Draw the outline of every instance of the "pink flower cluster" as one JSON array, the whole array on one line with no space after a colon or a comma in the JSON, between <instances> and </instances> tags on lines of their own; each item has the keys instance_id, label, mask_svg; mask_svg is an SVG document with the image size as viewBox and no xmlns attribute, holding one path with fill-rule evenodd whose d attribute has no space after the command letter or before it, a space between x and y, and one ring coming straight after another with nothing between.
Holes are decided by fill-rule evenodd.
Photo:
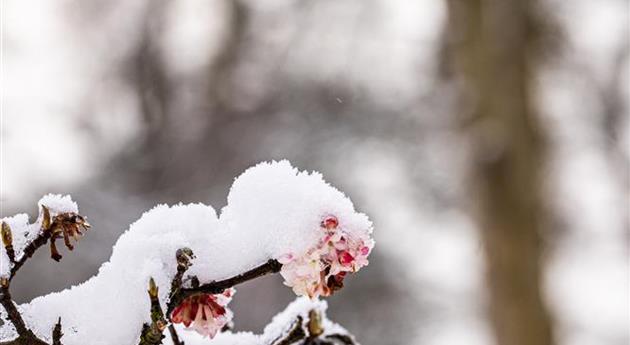
<instances>
[{"instance_id":1,"label":"pink flower cluster","mask_svg":"<svg viewBox=\"0 0 630 345\"><path fill-rule=\"evenodd\" d=\"M290 253L284 255L277 260L283 265L280 272L285 280L285 285L290 286L297 295L306 295L312 298L318 296L328 296L343 287L343 281L347 273L354 273L364 266L368 265L367 258L374 246L374 242L367 232L352 233L344 230L335 216L327 216L322 221L320 226L322 235L317 244L301 255Z\"/></svg>"},{"instance_id":2,"label":"pink flower cluster","mask_svg":"<svg viewBox=\"0 0 630 345\"><path fill-rule=\"evenodd\" d=\"M186 299L172 311L171 320L175 323L183 323L186 327L190 327L197 332L205 336L212 338L232 319L233 313L225 307L230 302L236 289L231 288L226 290L221 294L211 295L213 294L204 294L192 296Z\"/></svg>"}]
</instances>

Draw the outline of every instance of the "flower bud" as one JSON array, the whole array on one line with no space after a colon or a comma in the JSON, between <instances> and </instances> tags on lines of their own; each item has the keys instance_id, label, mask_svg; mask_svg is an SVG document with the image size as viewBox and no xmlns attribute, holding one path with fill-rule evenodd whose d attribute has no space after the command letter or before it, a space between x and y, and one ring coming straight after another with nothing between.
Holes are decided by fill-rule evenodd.
<instances>
[{"instance_id":1,"label":"flower bud","mask_svg":"<svg viewBox=\"0 0 630 345\"><path fill-rule=\"evenodd\" d=\"M183 323L186 328L190 327L202 335L212 338L220 331L231 321L233 314L227 307L235 291L232 287L219 294L205 294L195 295L187 298L178 305L173 311L171 315L171 319L173 323Z\"/></svg>"},{"instance_id":2,"label":"flower bud","mask_svg":"<svg viewBox=\"0 0 630 345\"><path fill-rule=\"evenodd\" d=\"M322 322L320 313L316 310L314 309L309 311L309 318L308 327L309 335L314 338L320 335L325 331L322 327Z\"/></svg>"},{"instance_id":3,"label":"flower bud","mask_svg":"<svg viewBox=\"0 0 630 345\"><path fill-rule=\"evenodd\" d=\"M184 268L187 268L191 266L191 260L195 258L193 251L189 248L185 247L181 248L176 251L176 258L178 265Z\"/></svg>"},{"instance_id":4,"label":"flower bud","mask_svg":"<svg viewBox=\"0 0 630 345\"><path fill-rule=\"evenodd\" d=\"M10 227L6 222L2 222L1 229L1 236L3 244L6 247L12 246L12 233Z\"/></svg>"},{"instance_id":5,"label":"flower bud","mask_svg":"<svg viewBox=\"0 0 630 345\"><path fill-rule=\"evenodd\" d=\"M148 291L150 298L157 298L158 294L158 290L159 290L153 278L151 277L149 281L149 289Z\"/></svg>"},{"instance_id":6,"label":"flower bud","mask_svg":"<svg viewBox=\"0 0 630 345\"><path fill-rule=\"evenodd\" d=\"M322 222L322 227L328 230L331 230L336 229L339 223L338 224L338 219L334 216L327 216Z\"/></svg>"},{"instance_id":7,"label":"flower bud","mask_svg":"<svg viewBox=\"0 0 630 345\"><path fill-rule=\"evenodd\" d=\"M46 206L42 205L42 229L45 231L49 230L51 225L51 218L49 210Z\"/></svg>"}]
</instances>

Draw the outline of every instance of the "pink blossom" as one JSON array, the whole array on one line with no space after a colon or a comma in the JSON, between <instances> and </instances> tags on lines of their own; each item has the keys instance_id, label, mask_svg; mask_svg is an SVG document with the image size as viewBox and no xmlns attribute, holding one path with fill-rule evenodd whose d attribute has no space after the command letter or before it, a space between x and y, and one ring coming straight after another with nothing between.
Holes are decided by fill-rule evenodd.
<instances>
[{"instance_id":1,"label":"pink blossom","mask_svg":"<svg viewBox=\"0 0 630 345\"><path fill-rule=\"evenodd\" d=\"M336 217L332 216L326 216L322 222L322 227L327 229L330 230L337 228L338 224L338 221Z\"/></svg>"},{"instance_id":2,"label":"pink blossom","mask_svg":"<svg viewBox=\"0 0 630 345\"><path fill-rule=\"evenodd\" d=\"M205 336L212 338L232 319L232 312L226 308L236 290L232 288L226 290L221 294L211 295L213 294L202 294L189 297L173 310L171 317L172 323L183 323L188 329L188 327Z\"/></svg>"},{"instance_id":3,"label":"pink blossom","mask_svg":"<svg viewBox=\"0 0 630 345\"><path fill-rule=\"evenodd\" d=\"M297 295L306 295L312 298L318 296L328 296L343 287L343 281L347 273L352 273L369 264L367 258L375 244L367 231L355 232L348 231L341 225L336 217L330 215L323 218L320 227L323 235L318 242L304 253L300 255L289 253L283 255L277 259L283 265L280 272L285 280L285 285L290 286Z\"/></svg>"}]
</instances>

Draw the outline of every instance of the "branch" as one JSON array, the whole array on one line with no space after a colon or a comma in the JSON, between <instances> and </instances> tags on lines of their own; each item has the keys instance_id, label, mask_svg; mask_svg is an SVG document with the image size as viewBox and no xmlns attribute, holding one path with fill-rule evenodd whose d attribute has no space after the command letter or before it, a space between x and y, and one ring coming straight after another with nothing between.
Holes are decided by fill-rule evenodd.
<instances>
[{"instance_id":1,"label":"branch","mask_svg":"<svg viewBox=\"0 0 630 345\"><path fill-rule=\"evenodd\" d=\"M213 294L217 294L221 293L225 290L234 286L245 282L271 273L275 273L279 272L282 266L277 260L272 259L261 265L243 273L233 277L218 281L213 281L195 288L188 288L182 289L181 293L186 297L202 293Z\"/></svg>"},{"instance_id":2,"label":"branch","mask_svg":"<svg viewBox=\"0 0 630 345\"><path fill-rule=\"evenodd\" d=\"M161 308L158 297L158 288L153 278L150 278L148 292L151 303L151 308L150 313L152 321L150 325L144 323L140 338L140 345L157 345L162 344L162 340L164 337L163 332L166 327L167 322L164 317L164 314Z\"/></svg>"},{"instance_id":3,"label":"branch","mask_svg":"<svg viewBox=\"0 0 630 345\"><path fill-rule=\"evenodd\" d=\"M9 320L15 327L19 337L14 340L6 343L2 343L0 344L33 345L49 345L39 339L38 339L32 331L27 328L11 297L8 284L8 280L5 279L0 287L0 302L6 311Z\"/></svg>"},{"instance_id":4,"label":"branch","mask_svg":"<svg viewBox=\"0 0 630 345\"><path fill-rule=\"evenodd\" d=\"M215 281L202 285L196 288L183 289L182 293L188 296L200 293L205 293L216 294L221 293L225 290L234 286L245 282L271 273L275 273L279 272L282 266L276 259L270 259L266 263L252 269L236 276L220 281Z\"/></svg>"},{"instance_id":5,"label":"branch","mask_svg":"<svg viewBox=\"0 0 630 345\"><path fill-rule=\"evenodd\" d=\"M17 332L20 336L27 336L32 334L32 332L26 328L26 326L22 318L13 301L10 293L8 284L6 285L2 284L0 287L0 302L6 311L9 319L15 327Z\"/></svg>"},{"instance_id":6,"label":"branch","mask_svg":"<svg viewBox=\"0 0 630 345\"><path fill-rule=\"evenodd\" d=\"M351 336L343 334L332 334L325 337L327 339L335 340L344 345L355 345L357 344Z\"/></svg>"},{"instance_id":7,"label":"branch","mask_svg":"<svg viewBox=\"0 0 630 345\"><path fill-rule=\"evenodd\" d=\"M185 299L191 296L202 294L219 294L223 292L227 289L242 283L271 273L275 273L279 272L282 266L277 260L271 259L263 264L250 270L236 276L219 281L215 281L195 287L189 288L179 288L171 297L168 307L169 316L171 311Z\"/></svg>"},{"instance_id":8,"label":"branch","mask_svg":"<svg viewBox=\"0 0 630 345\"><path fill-rule=\"evenodd\" d=\"M70 243L70 236L78 240L78 237L83 235L81 228L85 231L90 228L90 224L81 215L73 213L63 213L56 215L52 220L49 209L45 206L42 206L42 222L38 236L30 243L26 247L23 252L22 256L19 261L15 261L10 273L9 280L12 280L18 271L24 264L40 247L44 245L50 240L51 254L51 258L56 261L60 261L62 257L58 252L55 243L55 239L63 237L66 246L70 251L74 248ZM2 234L4 244L8 254L11 242L5 242L5 237L11 238L10 230L4 222ZM4 234L8 231L8 236ZM7 231L5 230L5 224Z\"/></svg>"},{"instance_id":9,"label":"branch","mask_svg":"<svg viewBox=\"0 0 630 345\"><path fill-rule=\"evenodd\" d=\"M48 345L37 337L32 331L28 329L20 313L17 309L12 299L10 291L10 283L20 269L25 263L36 251L50 240L51 250L51 257L58 262L62 257L57 251L55 244L55 239L63 237L67 247L71 250L74 249L69 240L70 237L77 239L82 233L80 228L87 230L90 226L81 215L73 213L63 213L56 215L52 220L49 209L45 206L42 206L42 221L38 236L26 246L20 259L16 261L16 257L12 242L13 238L10 226L6 223L2 221L0 232L0 236L6 252L12 264L8 277L0 278L0 304L3 306L7 313L9 321L13 324L18 334L18 338L7 344L24 344L33 345L37 344ZM52 331L53 345L61 345L61 320L59 320Z\"/></svg>"},{"instance_id":10,"label":"branch","mask_svg":"<svg viewBox=\"0 0 630 345\"><path fill-rule=\"evenodd\" d=\"M8 257L13 265L8 278L4 277L0 279L0 302L6 311L7 313L8 319L14 326L18 334L18 338L27 339L31 338L36 339L35 335L27 328L24 321L16 307L12 299L9 287L10 285L10 281L18 270L24 263L27 259L25 254L20 261L15 262L15 252L12 245L12 232L10 226L6 223L2 221L0 235ZM27 248L32 246L32 242Z\"/></svg>"},{"instance_id":11,"label":"branch","mask_svg":"<svg viewBox=\"0 0 630 345\"><path fill-rule=\"evenodd\" d=\"M15 262L11 270L9 280L13 279L17 272L24 264L28 259L32 257L36 250L40 248L41 246L45 245L50 237L50 231L41 231L39 235L28 245L27 245L21 258L21 259Z\"/></svg>"},{"instance_id":12,"label":"branch","mask_svg":"<svg viewBox=\"0 0 630 345\"><path fill-rule=\"evenodd\" d=\"M179 337L175 328L173 324L170 324L168 327L171 338L174 345L185 345L185 343L179 339Z\"/></svg>"},{"instance_id":13,"label":"branch","mask_svg":"<svg viewBox=\"0 0 630 345\"><path fill-rule=\"evenodd\" d=\"M53 341L52 345L62 345L61 341L61 337L63 336L61 324L61 318L59 318L53 330L52 337Z\"/></svg>"},{"instance_id":14,"label":"branch","mask_svg":"<svg viewBox=\"0 0 630 345\"><path fill-rule=\"evenodd\" d=\"M291 328L284 337L279 337L270 344L274 345L288 345L292 344L311 345L356 345L356 343L351 336L344 334L332 334L324 336L323 337L324 331L321 314L316 310L314 309L309 311L309 320L305 327L303 327L303 317L298 315L296 320ZM308 333L305 332L305 328Z\"/></svg>"},{"instance_id":15,"label":"branch","mask_svg":"<svg viewBox=\"0 0 630 345\"><path fill-rule=\"evenodd\" d=\"M295 342L306 338L306 334L303 329L302 324L303 320L301 316L297 316L297 320L296 320L286 336L273 342L272 345L289 345L295 343Z\"/></svg>"}]
</instances>

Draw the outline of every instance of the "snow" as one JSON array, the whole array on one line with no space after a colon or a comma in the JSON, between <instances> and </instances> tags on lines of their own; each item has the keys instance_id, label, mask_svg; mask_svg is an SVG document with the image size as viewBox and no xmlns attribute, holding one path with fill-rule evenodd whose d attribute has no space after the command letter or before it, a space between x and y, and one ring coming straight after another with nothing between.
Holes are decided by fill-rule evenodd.
<instances>
[{"instance_id":1,"label":"snow","mask_svg":"<svg viewBox=\"0 0 630 345\"><path fill-rule=\"evenodd\" d=\"M52 217L54 214L67 213L78 213L78 206L72 199L69 195L64 196L55 194L48 194L40 199L37 206L41 209L42 206L46 206L50 211Z\"/></svg>"},{"instance_id":2,"label":"snow","mask_svg":"<svg viewBox=\"0 0 630 345\"><path fill-rule=\"evenodd\" d=\"M265 327L264 332L260 339L263 341L258 344L271 344L273 340L278 338L285 334L288 328L290 328L299 315L301 316L305 324L309 319L309 313L312 309L318 311L322 317L322 326L324 330L323 336L331 334L348 334L348 332L341 326L329 320L324 316L327 308L327 302L320 300L314 300L304 297L300 297L293 302L282 312L274 317L271 323Z\"/></svg>"},{"instance_id":3,"label":"snow","mask_svg":"<svg viewBox=\"0 0 630 345\"><path fill-rule=\"evenodd\" d=\"M260 164L245 171L234 183L228 196L228 204L223 209L219 218L211 206L200 204L159 205L142 215L116 242L110 260L102 265L97 275L81 284L59 292L36 298L29 303L21 305L26 323L39 336L48 341L55 322L61 316L65 345L82 345L137 344L143 323L150 323L150 303L146 291L151 276L160 288L159 297L165 311L171 281L176 273L175 251L185 246L192 249L196 257L186 275L196 275L202 283L230 277L290 252L296 253L303 252L317 240L322 217L333 213L348 232L371 231L371 224L366 215L356 212L350 200L342 193L324 181L320 173L300 172L287 161ZM41 201L56 211L77 210L69 198L47 196ZM8 219L23 227L27 218L18 216ZM245 343L254 339L251 334L234 335ZM299 308L294 306L286 311L294 316ZM0 335L8 333L6 323L0 330ZM225 336L217 336L214 341L219 344ZM306 305L305 301L299 300L296 305ZM264 334L276 332L271 329Z\"/></svg>"},{"instance_id":4,"label":"snow","mask_svg":"<svg viewBox=\"0 0 630 345\"><path fill-rule=\"evenodd\" d=\"M221 333L211 340L208 339L194 332L188 331L177 325L178 334L187 345L267 345L271 344L276 340L285 335L294 324L298 316L301 316L303 320L303 327L306 327L306 323L309 319L309 312L312 310L319 312L322 318L323 336L331 334L342 334L347 335L348 333L343 327L327 319L325 314L327 307L327 302L320 300L312 300L306 297L299 297L293 302L283 311L278 314L272 319L271 323L266 326L262 334L258 335L248 332L227 332ZM164 342L165 345L174 345L167 333L167 338Z\"/></svg>"},{"instance_id":5,"label":"snow","mask_svg":"<svg viewBox=\"0 0 630 345\"><path fill-rule=\"evenodd\" d=\"M340 226L351 232L357 232L372 228L371 224L365 215L355 212L351 202L344 194L327 184L318 172L311 173L301 172L291 166L287 160L277 163L263 163L247 170L235 181L228 196L228 205L222 209L221 220L229 229L237 233L245 250L255 249L262 258L277 257L287 252L288 247L295 253L305 252L320 237L319 225L323 217L333 213L339 218ZM267 234L261 236L262 231Z\"/></svg>"},{"instance_id":6,"label":"snow","mask_svg":"<svg viewBox=\"0 0 630 345\"><path fill-rule=\"evenodd\" d=\"M9 275L12 266L11 266L9 258L3 245L0 245L0 278L7 278Z\"/></svg>"},{"instance_id":7,"label":"snow","mask_svg":"<svg viewBox=\"0 0 630 345\"><path fill-rule=\"evenodd\" d=\"M27 245L31 242L38 236L41 229L42 216L41 212L35 223L29 223L29 216L26 214L19 214L9 217L2 218L0 221L8 224L11 230L13 240L12 244L15 252L16 260L20 260L23 256L23 252ZM41 211L42 206L46 206L49 210L51 218L62 213L78 213L78 205L72 200L70 196L65 196L54 194L48 194L40 199L38 203L38 209ZM0 277L8 277L12 266L6 253L4 246L0 246Z\"/></svg>"},{"instance_id":8,"label":"snow","mask_svg":"<svg viewBox=\"0 0 630 345\"><path fill-rule=\"evenodd\" d=\"M15 328L12 323L8 321L6 313L4 309L5 308L0 307L0 318L4 323L4 324L0 329L0 340L4 340L13 339L18 336L17 335Z\"/></svg>"}]
</instances>

